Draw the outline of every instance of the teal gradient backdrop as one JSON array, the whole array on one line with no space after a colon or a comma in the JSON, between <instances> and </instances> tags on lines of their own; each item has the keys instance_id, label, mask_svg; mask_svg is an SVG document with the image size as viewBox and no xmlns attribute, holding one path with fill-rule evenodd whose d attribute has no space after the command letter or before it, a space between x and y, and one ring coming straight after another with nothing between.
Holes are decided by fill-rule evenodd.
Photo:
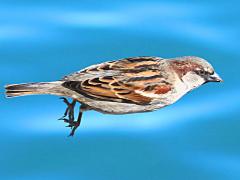
<instances>
[{"instance_id":1,"label":"teal gradient backdrop","mask_svg":"<svg viewBox=\"0 0 240 180\"><path fill-rule=\"evenodd\" d=\"M226 1L181 1L173 0L169 1L143 0L99 1L95 0L67 1L45 0L41 1L17 0L0 1L0 91L4 92L4 84L58 80L65 75L91 65L109 60L141 55L165 57L166 58L189 55L199 56L209 60L224 80L224 83L209 83L190 93L172 106L151 113L124 115L106 115L89 111L84 114L82 124L73 138L68 138L69 129L65 128L65 124L57 120L65 110L65 105L55 96L30 96L8 99L1 92L0 101L1 122L0 131L0 179L43 179L124 180L141 179L148 180L221 179L240 179L240 70L240 55L239 46L240 39L239 2L234 0Z\"/></svg>"}]
</instances>

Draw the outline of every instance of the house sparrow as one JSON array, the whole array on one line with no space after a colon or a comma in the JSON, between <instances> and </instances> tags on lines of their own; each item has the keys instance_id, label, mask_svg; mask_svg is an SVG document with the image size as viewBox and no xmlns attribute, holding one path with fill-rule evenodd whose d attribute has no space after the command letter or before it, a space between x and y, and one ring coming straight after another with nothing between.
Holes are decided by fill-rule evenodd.
<instances>
[{"instance_id":1,"label":"house sparrow","mask_svg":"<svg viewBox=\"0 0 240 180\"><path fill-rule=\"evenodd\" d=\"M65 121L72 130L69 136L73 136L75 131L80 124L83 111L92 110L104 113L113 114L123 114L153 111L169 105L175 102L188 92L208 82L221 82L222 80L207 61L201 58L190 56L167 59L156 57L147 57L134 57L100 63L102 64L93 65L65 77L59 81L21 84L6 85L6 97L12 97L39 94L49 94L63 96L63 101L68 105L64 115L61 119ZM81 103L78 119L74 121L74 107L77 102ZM72 104L64 97L68 97L73 99Z\"/></svg>"}]
</instances>

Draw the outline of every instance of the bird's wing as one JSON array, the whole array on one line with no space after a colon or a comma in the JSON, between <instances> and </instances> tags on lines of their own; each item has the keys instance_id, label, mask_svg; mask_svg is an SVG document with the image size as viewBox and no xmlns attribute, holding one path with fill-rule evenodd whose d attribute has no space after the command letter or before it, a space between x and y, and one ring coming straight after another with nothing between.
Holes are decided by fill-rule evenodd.
<instances>
[{"instance_id":1,"label":"bird's wing","mask_svg":"<svg viewBox=\"0 0 240 180\"><path fill-rule=\"evenodd\" d=\"M136 58L130 58L117 61L113 61L104 63L98 65L92 66L72 75L68 76L63 79L64 81L63 86L72 90L86 97L97 100L117 102L126 103L131 103L143 105L150 104L154 98L155 98L170 91L171 89L170 83L166 82L166 78L165 78L163 73L159 72L159 58L141 57Z\"/></svg>"}]
</instances>

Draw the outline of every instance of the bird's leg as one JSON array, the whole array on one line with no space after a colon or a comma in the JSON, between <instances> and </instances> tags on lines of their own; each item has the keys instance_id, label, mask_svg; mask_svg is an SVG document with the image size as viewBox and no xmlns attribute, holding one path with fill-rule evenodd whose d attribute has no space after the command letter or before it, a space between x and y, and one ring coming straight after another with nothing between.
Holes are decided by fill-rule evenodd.
<instances>
[{"instance_id":1,"label":"bird's leg","mask_svg":"<svg viewBox=\"0 0 240 180\"><path fill-rule=\"evenodd\" d=\"M70 132L69 136L74 136L74 134L76 130L80 125L83 113L83 107L82 109L83 105L81 105L79 111L79 113L77 121L72 122L72 124L68 123L70 124L68 125L72 127L71 134Z\"/></svg>"},{"instance_id":2,"label":"bird's leg","mask_svg":"<svg viewBox=\"0 0 240 180\"><path fill-rule=\"evenodd\" d=\"M64 122L68 124L66 127L70 127L71 129L71 134L70 132L69 136L74 136L76 130L80 125L82 117L83 112L92 109L86 105L82 104L83 105L80 105L78 118L77 121L74 121L74 108L76 104L76 100L73 100L72 103L68 103L70 102L65 98L61 98L67 105L68 106L65 112L63 117L61 118L60 119L60 120L64 120ZM69 119L65 118L68 114Z\"/></svg>"},{"instance_id":3,"label":"bird's leg","mask_svg":"<svg viewBox=\"0 0 240 180\"><path fill-rule=\"evenodd\" d=\"M59 99L63 99L63 101L67 106L66 110L63 116L64 117L62 117L58 120L64 120L66 122L71 121L69 122L73 122L74 120L74 108L76 104L76 100L73 100L71 104L65 97L63 97ZM64 118L68 115L68 119Z\"/></svg>"},{"instance_id":4,"label":"bird's leg","mask_svg":"<svg viewBox=\"0 0 240 180\"><path fill-rule=\"evenodd\" d=\"M90 110L91 108L84 104L80 105L78 118L77 121L75 121L71 123L69 123L69 127L73 128L72 129L70 134L68 135L70 136L74 136L74 134L77 128L80 126L82 117L84 111Z\"/></svg>"}]
</instances>

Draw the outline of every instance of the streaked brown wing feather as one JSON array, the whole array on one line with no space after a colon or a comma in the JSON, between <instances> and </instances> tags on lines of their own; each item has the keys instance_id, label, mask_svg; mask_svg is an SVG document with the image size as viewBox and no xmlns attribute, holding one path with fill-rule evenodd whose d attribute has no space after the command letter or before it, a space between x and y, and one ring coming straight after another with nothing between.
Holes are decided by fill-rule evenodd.
<instances>
[{"instance_id":1,"label":"streaked brown wing feather","mask_svg":"<svg viewBox=\"0 0 240 180\"><path fill-rule=\"evenodd\" d=\"M152 99L151 94L164 94L171 90L171 88L169 84L163 81L164 78L159 71L156 60L160 60L161 59L146 57L139 57L137 58L129 58L118 61L107 62L94 66L85 69L79 72L64 78L65 82L64 81L63 86L68 88L81 94L87 97L98 100L137 104L144 105L151 103ZM144 92L144 96L140 93L138 92ZM82 77L86 76L87 78Z\"/></svg>"},{"instance_id":2,"label":"streaked brown wing feather","mask_svg":"<svg viewBox=\"0 0 240 180\"><path fill-rule=\"evenodd\" d=\"M143 96L134 92L134 87L124 86L122 85L118 87L111 86L111 84L96 84L94 85L89 82L89 80L85 80L84 82L76 81L68 81L63 83L63 86L68 88L81 94L87 97L97 100L108 101L125 103L142 104L146 104L150 103L152 99L148 97Z\"/></svg>"}]
</instances>

